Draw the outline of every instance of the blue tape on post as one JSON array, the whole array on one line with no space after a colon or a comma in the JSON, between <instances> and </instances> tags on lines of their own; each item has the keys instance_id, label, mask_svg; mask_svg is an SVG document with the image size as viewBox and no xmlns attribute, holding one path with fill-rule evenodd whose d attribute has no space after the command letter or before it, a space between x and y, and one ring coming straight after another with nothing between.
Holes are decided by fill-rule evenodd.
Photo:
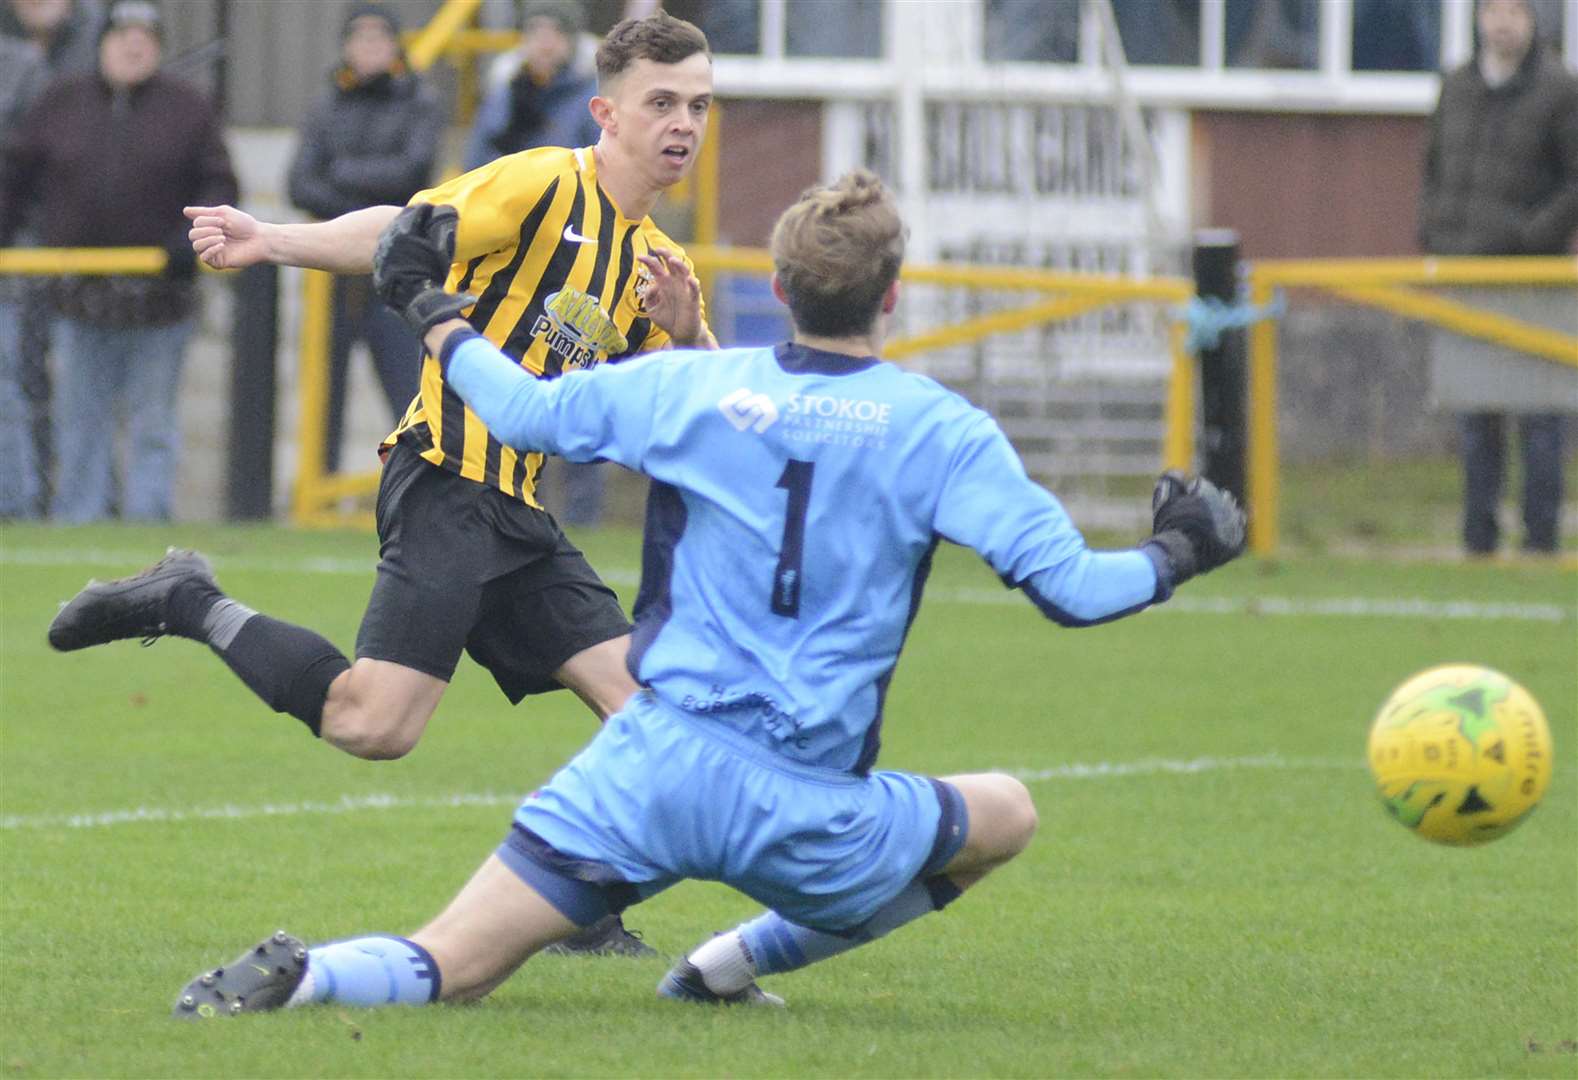
<instances>
[{"instance_id":1,"label":"blue tape on post","mask_svg":"<svg viewBox=\"0 0 1578 1080\"><path fill-rule=\"evenodd\" d=\"M1245 328L1261 320L1279 318L1286 310L1285 298L1279 291L1269 304L1256 306L1244 302L1226 303L1219 299L1195 296L1176 314L1188 323L1188 331L1185 347L1193 355L1219 346L1222 334L1230 330Z\"/></svg>"}]
</instances>

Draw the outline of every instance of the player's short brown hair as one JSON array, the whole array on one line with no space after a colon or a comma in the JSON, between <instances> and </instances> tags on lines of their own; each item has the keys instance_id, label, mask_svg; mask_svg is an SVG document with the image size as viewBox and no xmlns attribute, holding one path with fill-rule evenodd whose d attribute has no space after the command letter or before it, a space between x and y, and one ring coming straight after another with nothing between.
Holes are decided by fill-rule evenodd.
<instances>
[{"instance_id":1,"label":"player's short brown hair","mask_svg":"<svg viewBox=\"0 0 1578 1080\"><path fill-rule=\"evenodd\" d=\"M599 88L604 90L637 60L645 59L664 64L678 63L698 53L710 56L710 48L705 34L694 24L660 11L646 17L626 19L615 25L604 38L596 53L596 63Z\"/></svg>"},{"instance_id":2,"label":"player's short brown hair","mask_svg":"<svg viewBox=\"0 0 1578 1080\"><path fill-rule=\"evenodd\" d=\"M875 174L862 168L845 175L832 185L808 188L776 221L770 244L774 266L797 330L821 336L846 337L868 332L876 320L884 294L896 278L903 258L907 233L892 195Z\"/></svg>"}]
</instances>

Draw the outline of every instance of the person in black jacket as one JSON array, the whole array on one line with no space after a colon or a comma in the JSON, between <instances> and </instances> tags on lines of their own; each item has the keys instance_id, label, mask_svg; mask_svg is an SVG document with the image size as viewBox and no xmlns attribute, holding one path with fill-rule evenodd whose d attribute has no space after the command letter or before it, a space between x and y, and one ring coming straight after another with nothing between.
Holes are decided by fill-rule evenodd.
<instances>
[{"instance_id":1,"label":"person in black jacket","mask_svg":"<svg viewBox=\"0 0 1578 1080\"><path fill-rule=\"evenodd\" d=\"M1578 81L1538 42L1536 10L1527 0L1481 0L1476 10L1477 48L1470 62L1443 77L1439 104L1432 120L1420 208L1420 243L1430 254L1480 256L1558 255L1567 251L1578 226ZM1563 416L1550 405L1522 411L1518 425L1522 447L1524 550L1533 554L1557 551L1563 480ZM1462 418L1462 454L1465 480L1463 541L1470 555L1493 554L1499 543L1497 513L1504 470L1504 417L1500 411L1474 411ZM1497 361L1491 350L1476 347L1471 359L1478 364ZM1510 297L1487 296L1485 303L1505 303Z\"/></svg>"},{"instance_id":2,"label":"person in black jacket","mask_svg":"<svg viewBox=\"0 0 1578 1080\"><path fill-rule=\"evenodd\" d=\"M342 36L342 63L333 71L331 87L309 112L301 131L299 147L289 172L289 193L293 204L320 219L331 219L351 211L375 205L401 205L430 182L444 120L436 97L418 76L408 70L399 41L400 25L391 9L363 3L350 10ZM338 470L350 352L356 341L366 341L393 419L400 417L417 393L419 344L396 314L386 308L372 291L370 276L337 277L334 292L325 465L329 471Z\"/></svg>"}]
</instances>

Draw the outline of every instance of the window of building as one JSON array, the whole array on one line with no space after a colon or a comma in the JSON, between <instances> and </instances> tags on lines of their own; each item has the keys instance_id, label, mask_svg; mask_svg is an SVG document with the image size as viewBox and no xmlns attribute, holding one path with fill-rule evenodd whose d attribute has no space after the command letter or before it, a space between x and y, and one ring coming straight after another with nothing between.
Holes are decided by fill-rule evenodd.
<instances>
[{"instance_id":1,"label":"window of building","mask_svg":"<svg viewBox=\"0 0 1578 1080\"><path fill-rule=\"evenodd\" d=\"M1315 70L1319 68L1319 24L1321 0L1227 0L1225 7L1225 56L1227 66L1233 68ZM1404 0L1416 4L1418 0Z\"/></svg>"},{"instance_id":2,"label":"window of building","mask_svg":"<svg viewBox=\"0 0 1578 1080\"><path fill-rule=\"evenodd\" d=\"M707 36L712 52L719 54L737 54L752 55L760 53L760 9L757 0L700 0L695 21Z\"/></svg>"},{"instance_id":3,"label":"window of building","mask_svg":"<svg viewBox=\"0 0 1578 1080\"><path fill-rule=\"evenodd\" d=\"M1440 66L1441 8L1435 4L1422 4L1412 0L1354 0L1351 66L1354 71L1434 71Z\"/></svg>"},{"instance_id":4,"label":"window of building","mask_svg":"<svg viewBox=\"0 0 1578 1080\"><path fill-rule=\"evenodd\" d=\"M1078 55L1080 24L1080 5L1072 2L1049 2L1045 0L984 0L984 57L989 61L1029 61L1074 63Z\"/></svg>"},{"instance_id":5,"label":"window of building","mask_svg":"<svg viewBox=\"0 0 1578 1080\"><path fill-rule=\"evenodd\" d=\"M785 0L785 55L792 57L880 58L883 53L883 0L840 0L836 4L824 0Z\"/></svg>"},{"instance_id":6,"label":"window of building","mask_svg":"<svg viewBox=\"0 0 1578 1080\"><path fill-rule=\"evenodd\" d=\"M1200 0L1113 0L1114 13L1128 64L1140 65L1198 66L1201 62L1200 35Z\"/></svg>"}]
</instances>

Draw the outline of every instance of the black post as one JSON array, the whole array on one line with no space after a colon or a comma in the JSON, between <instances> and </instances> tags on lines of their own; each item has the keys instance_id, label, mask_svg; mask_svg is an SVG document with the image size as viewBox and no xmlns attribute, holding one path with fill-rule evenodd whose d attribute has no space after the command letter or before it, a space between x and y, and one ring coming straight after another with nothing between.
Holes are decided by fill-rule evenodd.
<instances>
[{"instance_id":1,"label":"black post","mask_svg":"<svg viewBox=\"0 0 1578 1080\"><path fill-rule=\"evenodd\" d=\"M264 520L272 515L273 450L275 425L278 288L278 267L264 263L240 271L235 278L232 354L230 423L225 516L231 520Z\"/></svg>"},{"instance_id":2,"label":"black post","mask_svg":"<svg viewBox=\"0 0 1578 1080\"><path fill-rule=\"evenodd\" d=\"M1225 330L1216 346L1199 352L1202 435L1201 459L1203 476L1243 500L1245 496L1246 420L1246 336L1242 329ZM1202 230L1196 234L1192 265L1199 296L1232 305L1238 298L1239 237L1235 231L1224 229Z\"/></svg>"}]
</instances>

